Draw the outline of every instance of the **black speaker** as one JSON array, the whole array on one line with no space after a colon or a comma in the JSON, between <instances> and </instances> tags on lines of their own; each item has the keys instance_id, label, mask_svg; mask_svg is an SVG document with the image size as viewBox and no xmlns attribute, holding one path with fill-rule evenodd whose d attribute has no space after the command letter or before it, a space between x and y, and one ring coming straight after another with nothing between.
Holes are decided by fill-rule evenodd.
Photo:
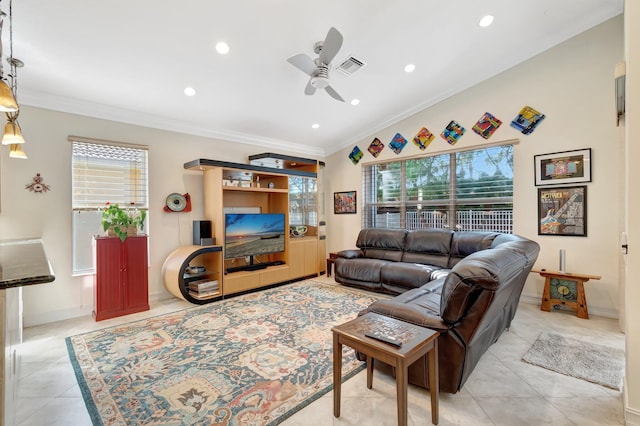
<instances>
[{"instance_id":1,"label":"black speaker","mask_svg":"<svg viewBox=\"0 0 640 426\"><path fill-rule=\"evenodd\" d=\"M215 241L212 237L212 230L211 221L207 220L193 220L193 245L211 245L215 244Z\"/></svg>"}]
</instances>

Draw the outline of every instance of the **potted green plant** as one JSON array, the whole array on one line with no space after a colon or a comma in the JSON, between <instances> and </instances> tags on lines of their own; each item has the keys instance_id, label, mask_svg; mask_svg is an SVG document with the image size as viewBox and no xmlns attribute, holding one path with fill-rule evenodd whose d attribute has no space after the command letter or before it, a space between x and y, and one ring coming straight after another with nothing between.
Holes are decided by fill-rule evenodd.
<instances>
[{"instance_id":1,"label":"potted green plant","mask_svg":"<svg viewBox=\"0 0 640 426\"><path fill-rule=\"evenodd\" d=\"M136 235L138 227L143 231L146 215L146 211L142 210L128 208L124 210L117 204L113 204L106 202L107 207L102 210L102 222L103 230L110 236L118 236L123 243L128 235Z\"/></svg>"}]
</instances>

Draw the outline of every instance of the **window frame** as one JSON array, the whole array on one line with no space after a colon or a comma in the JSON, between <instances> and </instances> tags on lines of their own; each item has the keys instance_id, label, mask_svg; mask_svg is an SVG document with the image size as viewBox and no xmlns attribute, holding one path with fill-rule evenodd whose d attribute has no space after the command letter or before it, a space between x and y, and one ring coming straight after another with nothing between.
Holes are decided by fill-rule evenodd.
<instances>
[{"instance_id":1,"label":"window frame","mask_svg":"<svg viewBox=\"0 0 640 426\"><path fill-rule=\"evenodd\" d=\"M108 203L115 200L106 200L94 201L82 200L78 203L76 196L76 177L78 162L75 155L75 144L88 144L132 150L143 151L143 165L139 168L141 175L129 178L127 186L135 188L135 203L128 205L122 202L115 201L124 208L128 207L149 212L149 146L75 136L69 136L68 140L71 144L71 209L72 217L71 230L72 246L71 267L73 276L88 275L95 273L95 265L93 264L92 247L93 242L91 237L104 234L101 224L101 217L100 210ZM127 167L114 167L113 170L121 172L126 171ZM102 186L98 186L98 193L104 194ZM144 229L148 231L148 213ZM128 160L121 159L121 166ZM105 165L110 160L106 158ZM128 168L129 171L136 168ZM91 260L87 259L91 255Z\"/></svg>"},{"instance_id":2,"label":"window frame","mask_svg":"<svg viewBox=\"0 0 640 426\"><path fill-rule=\"evenodd\" d=\"M409 156L391 160L367 163L362 166L362 212L361 220L363 228L379 227L384 228L403 228L407 229L430 228L440 228L458 230L483 230L508 233L513 233L513 204L514 172L511 177L510 196L467 198L459 196L460 187L457 182L457 169L456 158L460 153L475 151L483 151L493 148L510 145L512 149L510 163L513 171L513 164L515 147L519 142L518 138L461 149L450 149L423 155ZM409 198L407 194L407 162L445 155L449 156L448 175L449 183L448 198L423 200L414 200ZM400 164L400 170L396 177L400 183L398 199L393 201L380 200L379 189L380 182L372 174L372 168L387 164ZM459 220L462 212L470 217L485 215L488 213L479 209L483 213L474 213L473 209L460 210L458 206L490 204L498 205L503 204L508 207L502 210L494 209L495 216L501 219L500 223L487 225L483 225L483 229L472 229L474 223L465 222L466 226L460 225ZM408 213L413 210L418 210L434 216L428 225L415 226L415 221L408 225ZM378 222L380 218L379 213L380 209L396 210L394 220L393 215L388 215L383 227ZM446 210L444 219L436 214ZM424 208L430 206L440 208L431 210ZM416 220L422 221L421 216L417 215ZM494 225L493 229L487 228Z\"/></svg>"}]
</instances>

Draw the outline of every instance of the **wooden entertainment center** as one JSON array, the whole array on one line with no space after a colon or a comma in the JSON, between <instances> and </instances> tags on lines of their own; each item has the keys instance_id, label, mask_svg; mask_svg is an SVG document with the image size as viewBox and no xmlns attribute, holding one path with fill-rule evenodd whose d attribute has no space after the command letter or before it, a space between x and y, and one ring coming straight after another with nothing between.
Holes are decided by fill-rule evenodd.
<instances>
[{"instance_id":1,"label":"wooden entertainment center","mask_svg":"<svg viewBox=\"0 0 640 426\"><path fill-rule=\"evenodd\" d=\"M203 171L204 217L211 221L213 236L219 246L187 246L179 248L169 255L163 267L164 286L175 296L194 303L207 303L225 296L318 274L324 272L325 244L324 236L320 236L319 227L323 222L317 220L317 211L312 212L317 222L305 224L307 231L303 237L289 236L290 212L299 203L291 202L290 183L308 179L311 187L315 188L319 165L318 161L279 156L289 161L289 168L265 167L253 164L241 164L205 159L198 159L184 164L185 169ZM225 258L225 214L237 211L257 211L261 213L277 213L285 215L284 251L256 256L258 265L254 270L241 270L248 265L245 258ZM191 292L189 284L193 281L188 271L199 267L206 271L205 278L217 282L213 288L218 289L201 297ZM314 198L316 207L318 194L309 194Z\"/></svg>"}]
</instances>

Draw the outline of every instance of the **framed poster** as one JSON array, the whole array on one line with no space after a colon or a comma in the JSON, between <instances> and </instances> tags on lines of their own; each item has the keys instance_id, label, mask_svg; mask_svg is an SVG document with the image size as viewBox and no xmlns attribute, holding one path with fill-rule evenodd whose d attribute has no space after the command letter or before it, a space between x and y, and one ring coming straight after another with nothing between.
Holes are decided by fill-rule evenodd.
<instances>
[{"instance_id":1,"label":"framed poster","mask_svg":"<svg viewBox=\"0 0 640 426\"><path fill-rule=\"evenodd\" d=\"M334 192L334 214L356 214L357 203L356 198L356 191L349 191L347 192Z\"/></svg>"},{"instance_id":2,"label":"framed poster","mask_svg":"<svg viewBox=\"0 0 640 426\"><path fill-rule=\"evenodd\" d=\"M587 186L572 186L569 187L538 188L538 235L575 236L587 237Z\"/></svg>"},{"instance_id":3,"label":"framed poster","mask_svg":"<svg viewBox=\"0 0 640 426\"><path fill-rule=\"evenodd\" d=\"M560 184L582 183L591 181L591 148L578 150L559 152L534 156L535 184L537 186Z\"/></svg>"}]
</instances>

